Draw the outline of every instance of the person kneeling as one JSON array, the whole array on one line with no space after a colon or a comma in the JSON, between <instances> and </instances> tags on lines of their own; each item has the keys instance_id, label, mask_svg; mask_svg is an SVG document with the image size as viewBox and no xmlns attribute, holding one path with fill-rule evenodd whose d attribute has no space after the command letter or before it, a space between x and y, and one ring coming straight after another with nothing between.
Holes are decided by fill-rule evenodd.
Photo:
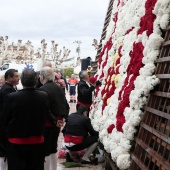
<instances>
[{"instance_id":1,"label":"person kneeling","mask_svg":"<svg viewBox=\"0 0 170 170\"><path fill-rule=\"evenodd\" d=\"M80 162L83 164L88 163L92 163L89 158L89 157L91 154L95 149L97 147L99 135L99 132L98 132L94 130L90 120L91 119L87 117L88 109L86 106L82 105L80 105L77 112L69 115L65 126L63 130L64 138L64 142L66 147L69 151L70 158L71 157L74 161L75 162ZM84 156L83 155L82 159L76 159L75 155L76 151L79 151L84 149L86 149Z\"/></svg>"}]
</instances>

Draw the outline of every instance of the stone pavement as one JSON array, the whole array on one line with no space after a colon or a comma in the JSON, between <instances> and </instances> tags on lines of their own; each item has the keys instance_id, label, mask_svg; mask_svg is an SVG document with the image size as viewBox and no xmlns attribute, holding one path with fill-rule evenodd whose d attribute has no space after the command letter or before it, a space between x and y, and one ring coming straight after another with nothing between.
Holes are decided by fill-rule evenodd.
<instances>
[{"instance_id":1,"label":"stone pavement","mask_svg":"<svg viewBox=\"0 0 170 170\"><path fill-rule=\"evenodd\" d=\"M57 170L102 170L103 168L102 169L102 164L101 164L94 166L90 165L86 165L86 167L78 167L68 168L64 168L64 165L63 167L62 162L65 162L65 159L58 159L57 157L58 161ZM60 149L63 142L63 136L61 132L59 137L58 144L58 149ZM76 104L74 103L69 104L70 106L70 113L72 113L76 111ZM69 95L67 94L66 96L68 100L69 96Z\"/></svg>"}]
</instances>

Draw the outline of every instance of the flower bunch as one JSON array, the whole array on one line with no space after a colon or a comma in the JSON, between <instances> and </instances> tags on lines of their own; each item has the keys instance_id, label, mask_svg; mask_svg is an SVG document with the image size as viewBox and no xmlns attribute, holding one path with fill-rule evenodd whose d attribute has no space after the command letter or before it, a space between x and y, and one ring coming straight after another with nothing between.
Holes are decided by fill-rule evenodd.
<instances>
[{"instance_id":1,"label":"flower bunch","mask_svg":"<svg viewBox=\"0 0 170 170\"><path fill-rule=\"evenodd\" d=\"M139 125L143 114L142 109L144 105L146 105L150 91L159 83L159 79L154 75L155 67L155 62L158 56L163 39L161 36L161 29L165 29L168 24L168 19L170 16L170 0L115 0L113 6L110 22L107 28L106 37L102 44L102 49L98 63L98 69L95 77L101 79L102 79L102 85L96 89L96 96L91 107L91 118L94 128L99 131L100 140L104 145L107 152L111 153L112 158L120 169L127 169L130 165L130 158L129 151L131 146L129 141L134 139L134 133L137 131L135 127Z\"/></svg>"}]
</instances>

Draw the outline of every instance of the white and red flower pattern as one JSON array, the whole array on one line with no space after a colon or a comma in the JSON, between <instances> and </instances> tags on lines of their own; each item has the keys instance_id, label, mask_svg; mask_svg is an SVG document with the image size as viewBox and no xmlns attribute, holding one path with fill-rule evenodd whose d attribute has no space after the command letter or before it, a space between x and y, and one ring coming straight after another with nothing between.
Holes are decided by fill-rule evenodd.
<instances>
[{"instance_id":1,"label":"white and red flower pattern","mask_svg":"<svg viewBox=\"0 0 170 170\"><path fill-rule=\"evenodd\" d=\"M154 75L155 67L154 63L159 55L160 47L163 41L161 34L161 29L166 29L170 15L170 0L115 0L114 3L112 12L110 22L107 28L106 37L102 44L102 49L98 63L98 70L95 77L102 80L102 85L96 89L96 95L91 110L90 115L94 128L100 132L100 138L107 152L111 153L112 158L120 169L127 169L130 165L130 156L129 151L131 147L130 142L134 138L134 134L136 131L135 127L140 123L143 113L141 109L147 102L148 96L153 87L159 83L159 79Z\"/></svg>"}]
</instances>

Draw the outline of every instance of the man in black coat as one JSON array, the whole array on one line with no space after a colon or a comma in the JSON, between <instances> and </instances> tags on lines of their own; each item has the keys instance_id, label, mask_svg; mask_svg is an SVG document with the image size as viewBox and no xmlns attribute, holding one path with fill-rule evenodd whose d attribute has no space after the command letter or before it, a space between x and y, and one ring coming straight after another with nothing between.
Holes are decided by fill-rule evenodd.
<instances>
[{"instance_id":1,"label":"man in black coat","mask_svg":"<svg viewBox=\"0 0 170 170\"><path fill-rule=\"evenodd\" d=\"M6 135L8 139L7 152L8 170L44 170L44 155L43 148L44 138L43 136L46 117L49 112L49 102L47 93L35 90L34 85L35 87L36 81L36 73L32 70L24 70L21 76L21 82L23 86L23 89L17 92L12 93L8 95L4 102L4 109L2 114L0 118L0 126L6 131Z\"/></svg>"},{"instance_id":2,"label":"man in black coat","mask_svg":"<svg viewBox=\"0 0 170 170\"><path fill-rule=\"evenodd\" d=\"M44 67L40 72L40 80L43 85L40 89L42 91L43 91L47 92L49 99L50 112L56 123L56 126L55 126L48 121L46 121L45 131L44 135L45 141L45 170L49 170L51 166L51 169L56 169L57 167L57 144L58 138L60 131L60 127L63 126L64 121L63 120L63 119L66 115L66 100L65 95L61 88L55 83L53 82L54 80L54 71L49 67Z\"/></svg>"},{"instance_id":3,"label":"man in black coat","mask_svg":"<svg viewBox=\"0 0 170 170\"><path fill-rule=\"evenodd\" d=\"M3 110L3 104L5 100L7 97L7 95L13 92L16 92L16 86L19 82L19 80L18 71L14 69L10 69L6 71L4 77L6 82L5 83L0 90L0 115L2 114ZM6 154L6 149L4 148L6 141L5 136L3 135L1 136L0 137L0 169L3 170L3 167L5 170L7 165L4 161ZM1 128L0 129L0 133L2 134L3 132Z\"/></svg>"},{"instance_id":4,"label":"man in black coat","mask_svg":"<svg viewBox=\"0 0 170 170\"><path fill-rule=\"evenodd\" d=\"M102 83L99 80L94 83L89 82L89 75L87 71L80 71L79 76L80 80L78 84L78 87L77 92L78 90L77 103L76 108L78 109L79 106L83 104L84 105L88 108L88 112L90 111L90 107L92 103L93 91L94 91L96 86L100 85Z\"/></svg>"},{"instance_id":5,"label":"man in black coat","mask_svg":"<svg viewBox=\"0 0 170 170\"><path fill-rule=\"evenodd\" d=\"M77 112L75 113L73 113L68 116L66 124L63 130L64 137L64 141L67 148L70 152L69 153L71 157L74 161L78 161L80 160L75 160L74 153L76 151L86 149L84 156L82 158L81 163L90 163L89 157L96 147L98 143L98 138L99 132L95 131L92 126L91 123L90 118L87 117L88 108L86 106L82 105L80 105Z\"/></svg>"}]
</instances>

